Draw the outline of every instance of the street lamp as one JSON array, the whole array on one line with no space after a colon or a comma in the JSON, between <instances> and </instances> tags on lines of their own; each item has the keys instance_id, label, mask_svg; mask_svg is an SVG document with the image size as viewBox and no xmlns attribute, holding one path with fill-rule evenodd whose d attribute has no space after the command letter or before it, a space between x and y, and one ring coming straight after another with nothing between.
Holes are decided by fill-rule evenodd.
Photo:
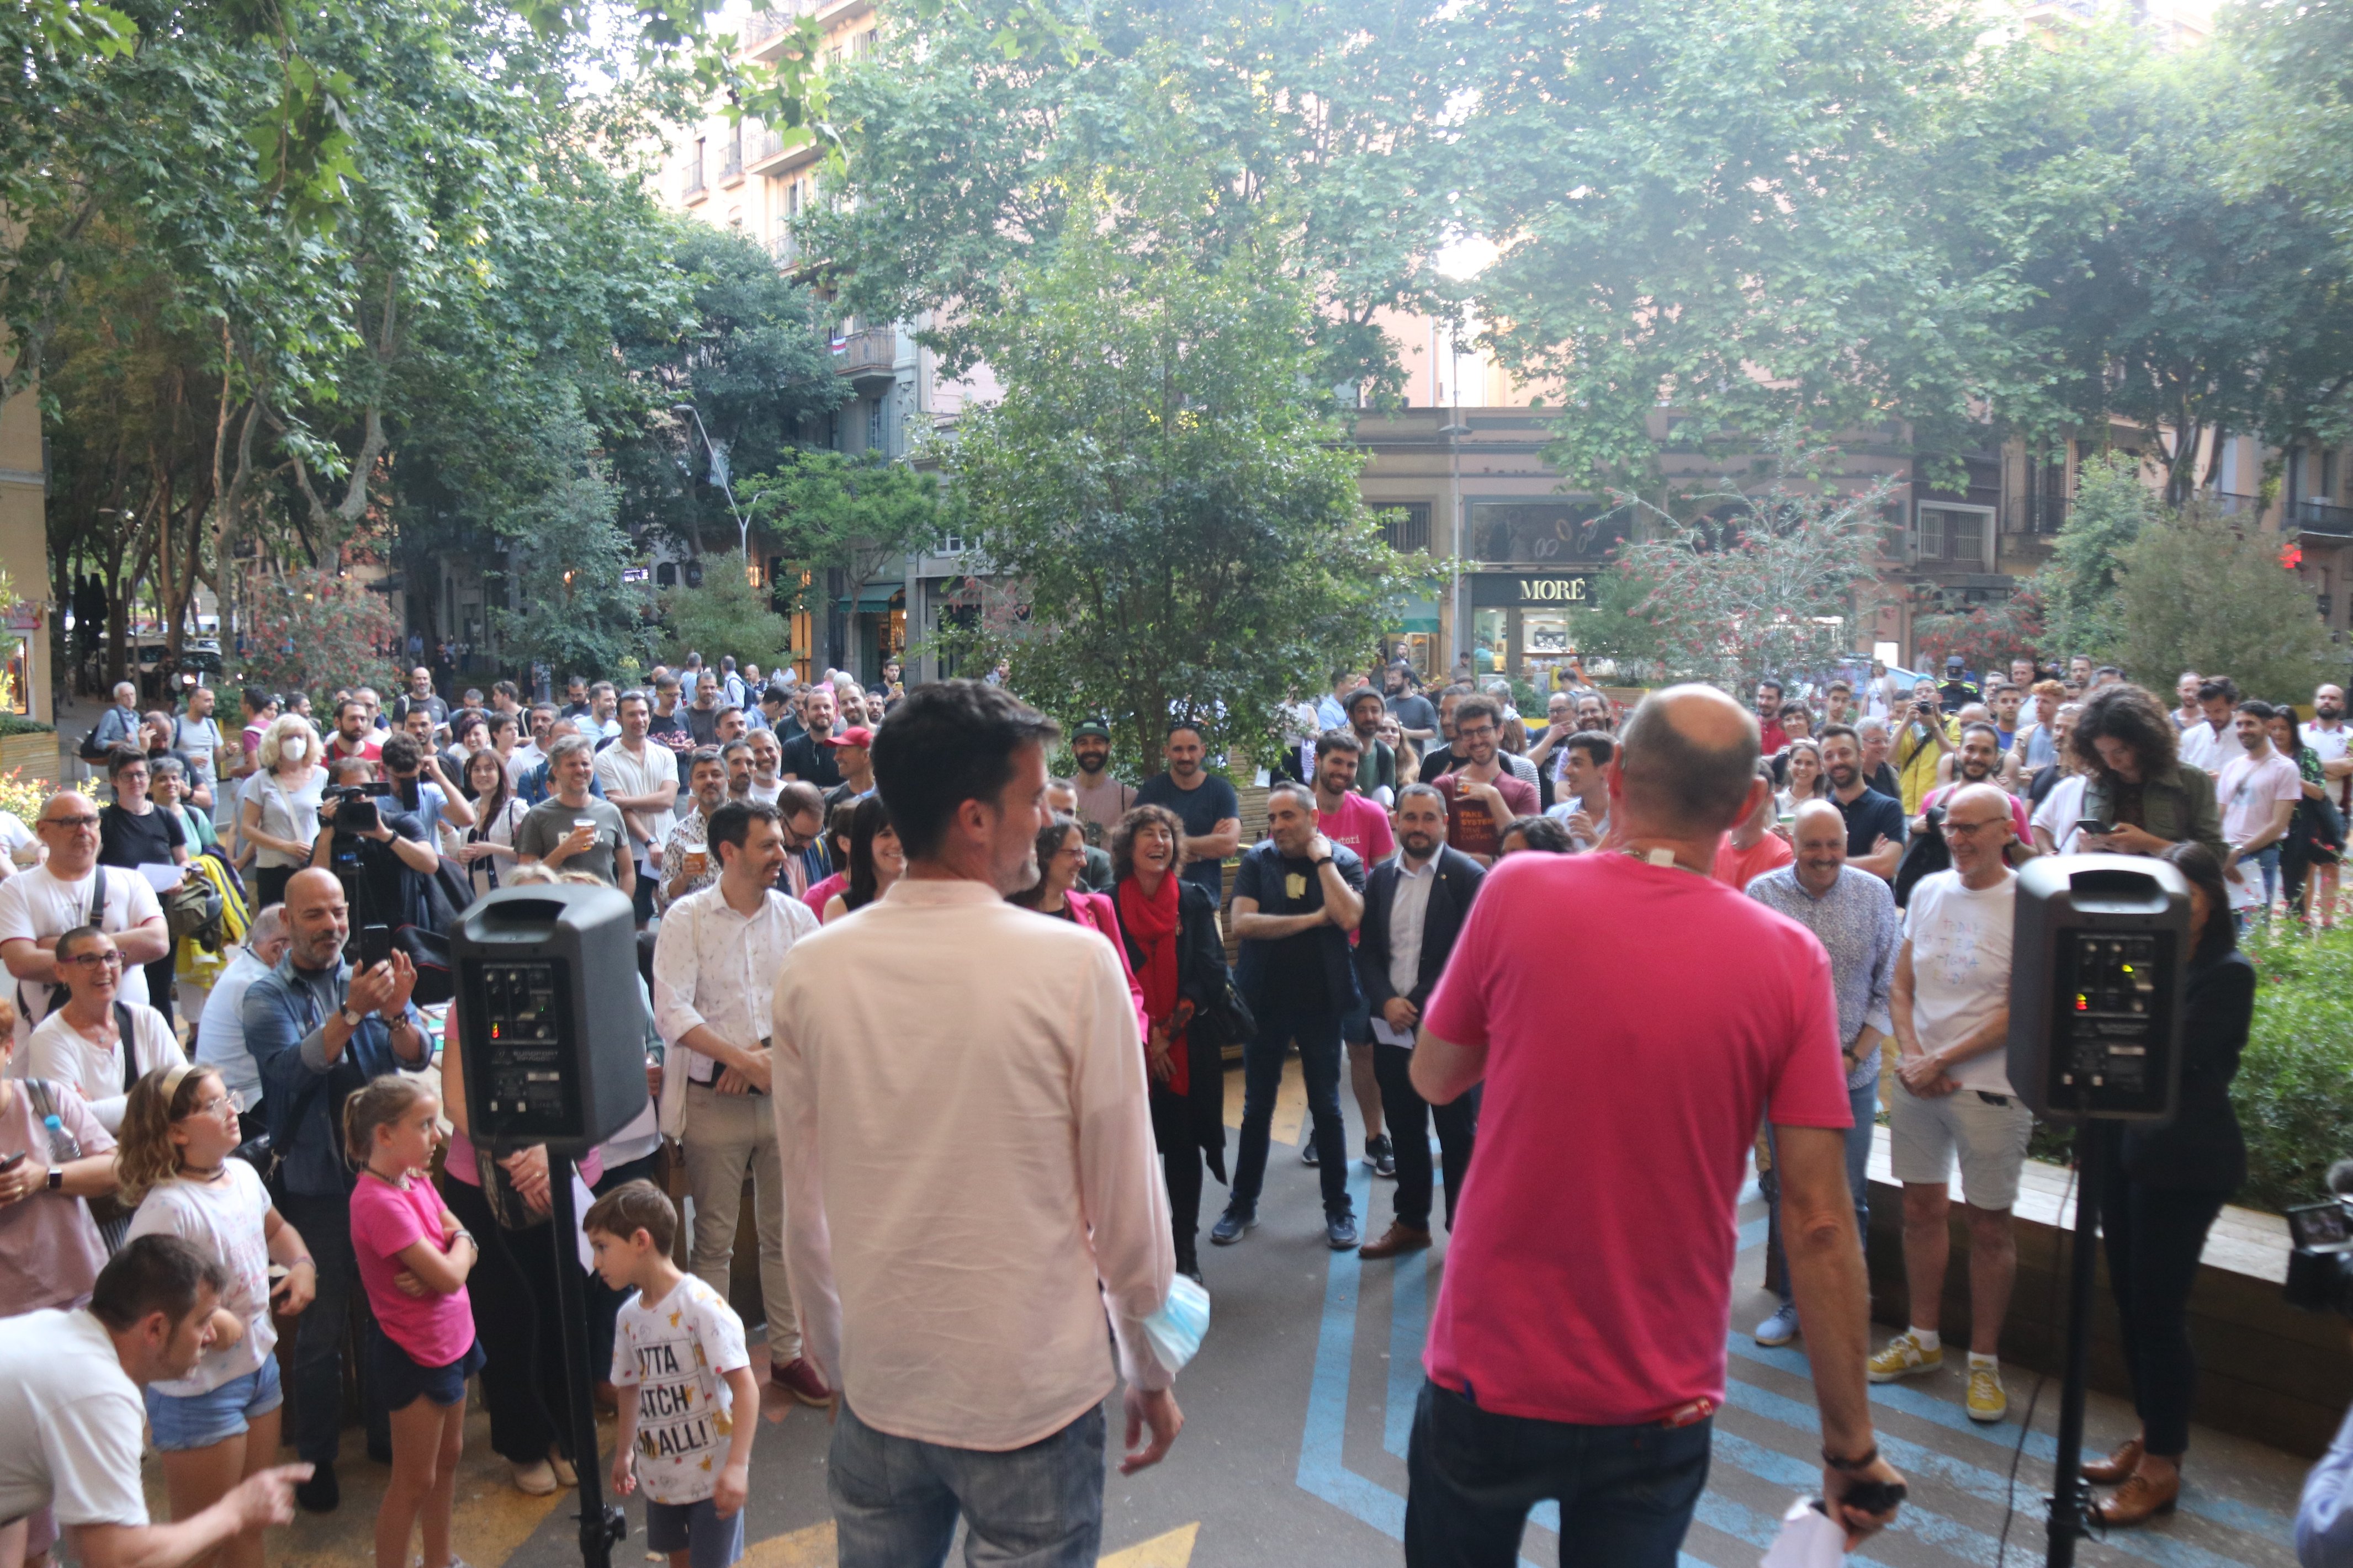
<instances>
[{"instance_id":1,"label":"street lamp","mask_svg":"<svg viewBox=\"0 0 2353 1568\"><path fill-rule=\"evenodd\" d=\"M682 402L672 405L671 412L691 416L712 457L711 477L719 481L739 527L739 548L747 571L749 567L748 535L748 519L736 503L732 492L731 478L725 455L711 439L696 407L691 403Z\"/></svg>"}]
</instances>

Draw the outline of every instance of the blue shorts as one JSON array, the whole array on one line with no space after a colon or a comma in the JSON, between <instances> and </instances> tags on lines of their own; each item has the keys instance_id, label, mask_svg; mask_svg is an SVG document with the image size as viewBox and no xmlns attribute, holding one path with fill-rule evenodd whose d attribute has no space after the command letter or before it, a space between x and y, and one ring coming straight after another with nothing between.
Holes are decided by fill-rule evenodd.
<instances>
[{"instance_id":1,"label":"blue shorts","mask_svg":"<svg viewBox=\"0 0 2353 1568\"><path fill-rule=\"evenodd\" d=\"M647 1503L647 1544L649 1550L664 1553L689 1551L691 1568L728 1568L744 1555L744 1510L739 1508L732 1517L723 1520L717 1514L714 1500L707 1499L690 1504L667 1504L649 1500Z\"/></svg>"},{"instance_id":2,"label":"blue shorts","mask_svg":"<svg viewBox=\"0 0 2353 1568\"><path fill-rule=\"evenodd\" d=\"M486 1358L479 1339L456 1361L439 1367L423 1367L386 1334L373 1318L368 1324L367 1366L385 1411L402 1411L421 1396L446 1409L465 1400L467 1379L482 1367Z\"/></svg>"},{"instance_id":3,"label":"blue shorts","mask_svg":"<svg viewBox=\"0 0 2353 1568\"><path fill-rule=\"evenodd\" d=\"M252 1420L279 1409L284 1402L279 1364L273 1353L255 1372L230 1380L209 1393L195 1395L171 1395L151 1386L144 1391L144 1400L155 1447L164 1452L202 1449L247 1432Z\"/></svg>"}]
</instances>

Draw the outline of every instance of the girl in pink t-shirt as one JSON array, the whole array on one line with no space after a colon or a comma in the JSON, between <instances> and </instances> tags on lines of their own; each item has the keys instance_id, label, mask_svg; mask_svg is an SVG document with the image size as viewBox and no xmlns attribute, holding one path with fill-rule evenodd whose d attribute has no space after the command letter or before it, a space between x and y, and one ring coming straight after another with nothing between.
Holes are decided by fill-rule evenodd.
<instances>
[{"instance_id":1,"label":"girl in pink t-shirt","mask_svg":"<svg viewBox=\"0 0 2353 1568\"><path fill-rule=\"evenodd\" d=\"M467 1378L483 1363L464 1283L479 1255L474 1240L442 1203L427 1173L438 1130L439 1099L413 1079L391 1076L374 1079L344 1102L344 1149L362 1167L351 1201L351 1229L357 1266L375 1319L369 1330L368 1365L390 1413L393 1468L375 1526L376 1568L407 1568L411 1533L423 1527L422 1568L451 1568L449 1541L456 1467L461 1452Z\"/></svg>"}]
</instances>

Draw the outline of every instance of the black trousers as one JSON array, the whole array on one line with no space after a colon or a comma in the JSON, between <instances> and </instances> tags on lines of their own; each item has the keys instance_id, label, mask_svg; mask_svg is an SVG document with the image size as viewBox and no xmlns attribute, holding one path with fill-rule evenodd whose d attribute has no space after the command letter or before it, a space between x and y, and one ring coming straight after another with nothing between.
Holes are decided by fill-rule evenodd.
<instances>
[{"instance_id":1,"label":"black trousers","mask_svg":"<svg viewBox=\"0 0 2353 1568\"><path fill-rule=\"evenodd\" d=\"M553 1220L522 1230L501 1229L479 1187L450 1176L442 1184L444 1200L480 1246L480 1258L467 1284L477 1334L487 1358L480 1374L482 1400L490 1417L491 1447L501 1457L521 1466L545 1460L552 1446L571 1458L569 1382L565 1370L555 1269L577 1266L575 1258L558 1255ZM568 1168L551 1161L552 1179L569 1180Z\"/></svg>"},{"instance_id":2,"label":"black trousers","mask_svg":"<svg viewBox=\"0 0 2353 1568\"><path fill-rule=\"evenodd\" d=\"M1374 1046L1376 1076L1396 1160L1395 1215L1399 1224L1428 1230L1432 1202L1433 1172L1429 1148L1430 1123L1436 1121L1446 1194L1446 1221L1451 1231L1474 1143L1480 1090L1475 1087L1449 1105L1431 1107L1414 1088L1409 1078L1411 1049L1377 1041Z\"/></svg>"},{"instance_id":3,"label":"black trousers","mask_svg":"<svg viewBox=\"0 0 2353 1568\"><path fill-rule=\"evenodd\" d=\"M2111 1284L2121 1324L2121 1342L2149 1454L2174 1459L2186 1451L2197 1368L2188 1328L2188 1304L2206 1237L2228 1194L2153 1188L2127 1177L2113 1158L2102 1194L2101 1217Z\"/></svg>"},{"instance_id":4,"label":"black trousers","mask_svg":"<svg viewBox=\"0 0 2353 1568\"><path fill-rule=\"evenodd\" d=\"M174 938L163 957L145 964L142 969L148 992L148 1005L163 1015L167 1025L175 1024L174 994L177 942Z\"/></svg>"}]
</instances>

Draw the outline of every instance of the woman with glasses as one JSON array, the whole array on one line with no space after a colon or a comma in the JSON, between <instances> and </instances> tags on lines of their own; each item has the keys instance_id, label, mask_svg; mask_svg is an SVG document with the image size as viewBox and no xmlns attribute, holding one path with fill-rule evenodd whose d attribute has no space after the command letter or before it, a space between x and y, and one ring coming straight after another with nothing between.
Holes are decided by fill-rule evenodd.
<instances>
[{"instance_id":1,"label":"woman with glasses","mask_svg":"<svg viewBox=\"0 0 2353 1568\"><path fill-rule=\"evenodd\" d=\"M170 1023L153 1007L121 1000L123 956L112 939L91 926L79 926L59 936L55 952L56 969L69 993L65 1001L33 1030L27 1058L26 1076L63 1085L78 1093L110 1135L120 1131L128 1090L146 1073L186 1061Z\"/></svg>"},{"instance_id":2,"label":"woman with glasses","mask_svg":"<svg viewBox=\"0 0 2353 1568\"><path fill-rule=\"evenodd\" d=\"M133 746L118 747L110 756L107 767L116 800L100 811L100 847L97 863L138 875L143 867L185 866L191 855L185 831L175 813L159 808L149 794L153 766L148 754ZM172 1021L175 957L174 942L163 955L145 965L148 1003L161 1013L168 1025Z\"/></svg>"}]
</instances>

